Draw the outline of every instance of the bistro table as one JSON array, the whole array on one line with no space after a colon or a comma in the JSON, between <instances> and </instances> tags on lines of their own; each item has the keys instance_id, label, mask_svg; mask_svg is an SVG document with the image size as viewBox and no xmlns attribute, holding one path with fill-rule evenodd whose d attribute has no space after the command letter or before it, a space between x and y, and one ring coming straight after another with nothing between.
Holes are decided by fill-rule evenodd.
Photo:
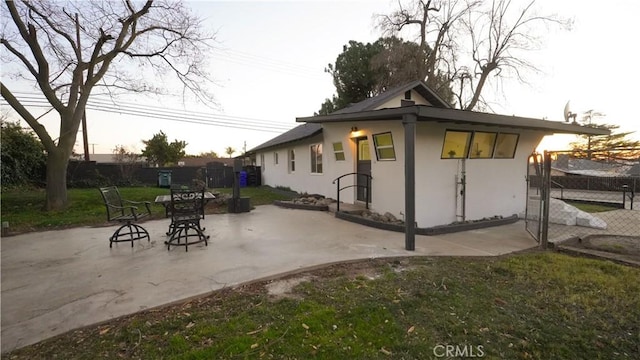
<instances>
[{"instance_id":1,"label":"bistro table","mask_svg":"<svg viewBox=\"0 0 640 360\"><path fill-rule=\"evenodd\" d=\"M157 195L154 202L163 205L165 209L165 216L168 217L170 216L169 210L171 201L171 195L169 194L165 195ZM205 205L210 201L216 198L216 196L211 192L204 192L204 201Z\"/></svg>"},{"instance_id":2,"label":"bistro table","mask_svg":"<svg viewBox=\"0 0 640 360\"><path fill-rule=\"evenodd\" d=\"M171 194L165 195L157 195L154 201L155 203L163 205L165 209L165 217L171 217L170 211L171 203ZM217 198L212 192L204 192L204 206L210 201ZM165 234L170 235L173 230L173 221L169 227L169 231ZM204 218L204 212L203 215Z\"/></svg>"}]
</instances>

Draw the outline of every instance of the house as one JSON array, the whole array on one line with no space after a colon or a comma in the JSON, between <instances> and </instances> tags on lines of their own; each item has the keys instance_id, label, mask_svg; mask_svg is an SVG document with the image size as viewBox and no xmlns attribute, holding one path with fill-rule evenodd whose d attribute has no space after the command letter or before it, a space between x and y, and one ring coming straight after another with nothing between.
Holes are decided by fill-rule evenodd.
<instances>
[{"instance_id":1,"label":"house","mask_svg":"<svg viewBox=\"0 0 640 360\"><path fill-rule=\"evenodd\" d=\"M609 162L580 158L573 158L568 154L558 154L557 159L553 161L551 166L552 172L552 176L582 176L605 177L621 177L634 176L634 172L637 172L639 164L634 165L633 161L613 161Z\"/></svg>"},{"instance_id":2,"label":"house","mask_svg":"<svg viewBox=\"0 0 640 360\"><path fill-rule=\"evenodd\" d=\"M508 216L522 212L525 208L526 188L525 178L529 156L544 136L556 133L586 134L599 135L609 131L552 121L459 110L454 109L421 81L414 81L328 115L297 118L301 125L250 150L256 157L257 164L262 167L263 184L288 187L299 192L315 193L337 198L337 186L333 181L344 174L357 173L362 175L347 175L341 178L340 187L357 185L340 191L340 200L349 203L361 203L369 201L372 209L380 213L388 212L405 220L407 249L411 250L416 227L429 227L449 224L456 221L480 219L495 216Z\"/></svg>"},{"instance_id":3,"label":"house","mask_svg":"<svg viewBox=\"0 0 640 360\"><path fill-rule=\"evenodd\" d=\"M119 159L116 154L110 153L112 154L90 154L89 157L90 160L101 164L114 164L123 162L131 162L130 158L126 159ZM146 157L140 155L136 155L136 157L133 162L138 163L146 163ZM80 153L76 158L82 159L85 157Z\"/></svg>"},{"instance_id":4,"label":"house","mask_svg":"<svg viewBox=\"0 0 640 360\"><path fill-rule=\"evenodd\" d=\"M233 166L234 160L233 158L222 158L207 156L189 156L181 158L177 163L178 166L194 167L196 166L205 167L209 164L216 163L222 166Z\"/></svg>"}]
</instances>

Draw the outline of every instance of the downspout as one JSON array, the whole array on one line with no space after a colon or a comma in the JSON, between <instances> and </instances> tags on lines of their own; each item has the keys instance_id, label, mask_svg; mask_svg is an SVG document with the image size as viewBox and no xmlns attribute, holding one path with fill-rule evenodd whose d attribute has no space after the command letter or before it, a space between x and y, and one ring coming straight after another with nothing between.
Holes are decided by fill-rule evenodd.
<instances>
[{"instance_id":1,"label":"downspout","mask_svg":"<svg viewBox=\"0 0 640 360\"><path fill-rule=\"evenodd\" d=\"M460 166L460 172L459 176L456 170L455 181L455 195L454 199L455 203L455 211L456 221L464 222L466 219L466 159L462 158L458 162Z\"/></svg>"},{"instance_id":2,"label":"downspout","mask_svg":"<svg viewBox=\"0 0 640 360\"><path fill-rule=\"evenodd\" d=\"M461 200L462 220L463 222L466 221L466 159L464 158L462 159L461 160Z\"/></svg>"}]
</instances>

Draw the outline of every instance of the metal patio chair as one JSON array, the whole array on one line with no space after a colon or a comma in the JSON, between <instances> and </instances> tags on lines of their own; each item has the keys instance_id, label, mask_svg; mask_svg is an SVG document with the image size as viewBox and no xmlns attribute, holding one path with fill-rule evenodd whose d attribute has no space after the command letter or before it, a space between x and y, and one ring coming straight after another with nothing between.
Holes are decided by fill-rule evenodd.
<instances>
[{"instance_id":1,"label":"metal patio chair","mask_svg":"<svg viewBox=\"0 0 640 360\"><path fill-rule=\"evenodd\" d=\"M188 246L198 243L203 242L208 246L207 240L211 237L204 234L204 228L201 227L200 220L204 218L204 202L205 204L204 190L184 189L177 189L171 189L171 196L170 211L171 216L170 239L166 242L168 250L173 246L184 246L186 251L188 251Z\"/></svg>"},{"instance_id":2,"label":"metal patio chair","mask_svg":"<svg viewBox=\"0 0 640 360\"><path fill-rule=\"evenodd\" d=\"M146 238L150 241L149 235L146 229L135 223L151 214L150 202L146 201L142 202L131 201L122 199L119 190L116 186L104 187L99 189L105 204L107 212L107 221L112 222L123 223L113 234L109 239L109 247L111 248L114 242L121 242L130 241L132 248L135 240L140 240Z\"/></svg>"}]
</instances>

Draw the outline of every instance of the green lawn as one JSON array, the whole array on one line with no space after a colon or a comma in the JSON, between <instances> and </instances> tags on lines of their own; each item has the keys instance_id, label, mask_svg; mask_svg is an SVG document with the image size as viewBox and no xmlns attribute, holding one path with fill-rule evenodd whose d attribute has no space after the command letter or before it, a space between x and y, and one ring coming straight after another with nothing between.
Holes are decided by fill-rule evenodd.
<instances>
[{"instance_id":1,"label":"green lawn","mask_svg":"<svg viewBox=\"0 0 640 360\"><path fill-rule=\"evenodd\" d=\"M2 356L9 359L57 358L61 359L128 358L161 359L431 359L445 351L447 345L490 359L640 359L640 270L600 260L578 258L550 252L535 252L495 258L421 258L369 260L361 263L336 265L303 275L312 280L301 283L283 297L268 294L264 283L219 291L207 297L144 312L66 334Z\"/></svg>"},{"instance_id":2,"label":"green lawn","mask_svg":"<svg viewBox=\"0 0 640 360\"><path fill-rule=\"evenodd\" d=\"M1 198L1 212L0 217L2 222L9 222L11 233L21 233L31 231L38 231L71 227L75 226L98 225L106 223L106 211L100 193L97 189L68 189L69 203L68 208L62 211L48 212L44 210L45 202L45 189L17 189L2 191ZM123 198L134 201L151 201L153 218L160 218L164 216L164 208L160 205L152 203L156 196L163 194L169 194L169 189L154 187L123 187L119 189ZM288 197L276 193L269 187L263 186L254 188L241 188L241 196L250 196L252 206L270 204L275 200L282 200ZM214 212L226 212L226 206L219 206ZM231 189L220 189L213 192L231 193Z\"/></svg>"},{"instance_id":3,"label":"green lawn","mask_svg":"<svg viewBox=\"0 0 640 360\"><path fill-rule=\"evenodd\" d=\"M618 210L619 208L612 206L608 206L600 204L593 204L581 202L571 201L565 201L569 204L579 209L588 213L606 212L607 211Z\"/></svg>"}]
</instances>

